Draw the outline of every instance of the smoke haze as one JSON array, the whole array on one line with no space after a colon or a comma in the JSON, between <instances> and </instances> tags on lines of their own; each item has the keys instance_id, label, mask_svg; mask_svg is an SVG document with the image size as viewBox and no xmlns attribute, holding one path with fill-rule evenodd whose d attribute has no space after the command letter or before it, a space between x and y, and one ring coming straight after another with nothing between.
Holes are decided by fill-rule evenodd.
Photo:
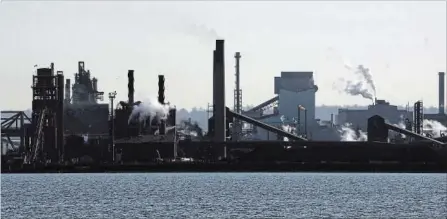
<instances>
[{"instance_id":1,"label":"smoke haze","mask_svg":"<svg viewBox=\"0 0 447 219\"><path fill-rule=\"evenodd\" d=\"M212 28L206 26L202 24L203 25L199 25L195 24L193 25L187 26L185 30L185 33L191 36L197 37L204 43L209 43L221 38L218 34L216 30Z\"/></svg>"}]
</instances>

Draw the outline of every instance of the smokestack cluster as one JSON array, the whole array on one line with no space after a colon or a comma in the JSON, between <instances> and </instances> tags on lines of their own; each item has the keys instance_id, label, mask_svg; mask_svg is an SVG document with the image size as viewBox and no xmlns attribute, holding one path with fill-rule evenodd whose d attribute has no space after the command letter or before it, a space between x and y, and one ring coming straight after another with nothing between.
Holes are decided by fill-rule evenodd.
<instances>
[{"instance_id":1,"label":"smokestack cluster","mask_svg":"<svg viewBox=\"0 0 447 219\"><path fill-rule=\"evenodd\" d=\"M444 114L445 112L445 73L443 72L439 72L439 95L438 93L439 99L439 107L438 105L439 114Z\"/></svg>"},{"instance_id":2,"label":"smokestack cluster","mask_svg":"<svg viewBox=\"0 0 447 219\"><path fill-rule=\"evenodd\" d=\"M214 52L213 75L213 99L214 107L213 105L214 113L214 142L226 142L226 117L225 94L225 73L224 50L224 40L216 40L216 47ZM224 157L226 157L226 148L224 148Z\"/></svg>"},{"instance_id":3,"label":"smokestack cluster","mask_svg":"<svg viewBox=\"0 0 447 219\"><path fill-rule=\"evenodd\" d=\"M129 105L132 105L134 102L134 70L128 70L128 101Z\"/></svg>"}]
</instances>

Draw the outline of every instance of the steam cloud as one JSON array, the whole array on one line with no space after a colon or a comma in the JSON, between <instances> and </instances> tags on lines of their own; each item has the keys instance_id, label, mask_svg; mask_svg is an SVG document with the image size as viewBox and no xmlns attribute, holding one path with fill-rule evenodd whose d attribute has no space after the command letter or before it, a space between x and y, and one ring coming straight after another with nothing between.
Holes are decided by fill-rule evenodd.
<instances>
[{"instance_id":1,"label":"steam cloud","mask_svg":"<svg viewBox=\"0 0 447 219\"><path fill-rule=\"evenodd\" d=\"M285 117L283 114L280 118L282 124L281 126L282 130L288 132L292 134L295 134L296 130L296 128L289 125L285 124ZM284 141L288 141L290 140L286 137L284 137L283 139Z\"/></svg>"},{"instance_id":2,"label":"steam cloud","mask_svg":"<svg viewBox=\"0 0 447 219\"><path fill-rule=\"evenodd\" d=\"M432 137L436 138L441 136L441 133L443 133L447 131L447 127L443 126L440 122L433 120L423 120L423 130L427 133L429 133Z\"/></svg>"},{"instance_id":3,"label":"steam cloud","mask_svg":"<svg viewBox=\"0 0 447 219\"><path fill-rule=\"evenodd\" d=\"M344 66L349 70L353 71L356 76L359 76L360 80L360 81L355 82L350 80L345 81L344 79L340 79L340 81L344 84L342 85L343 89L342 90L346 93L353 96L361 96L364 98L372 100L376 97L376 87L369 69L364 67L363 65L359 65L355 70L347 61L344 61Z\"/></svg>"},{"instance_id":4,"label":"steam cloud","mask_svg":"<svg viewBox=\"0 0 447 219\"><path fill-rule=\"evenodd\" d=\"M359 65L356 72L357 74L361 74L366 81L366 82L371 88L373 92L375 98L376 96L376 87L368 68L366 68L362 65Z\"/></svg>"},{"instance_id":5,"label":"steam cloud","mask_svg":"<svg viewBox=\"0 0 447 219\"><path fill-rule=\"evenodd\" d=\"M347 81L346 86L344 89L345 92L351 95L355 96L360 95L365 98L368 99L373 100L373 96L364 85L362 82L353 83L352 81Z\"/></svg>"},{"instance_id":6,"label":"steam cloud","mask_svg":"<svg viewBox=\"0 0 447 219\"><path fill-rule=\"evenodd\" d=\"M367 133L362 131L363 130L359 130L358 133L354 130L351 128L351 124L346 124L342 126L341 126L339 130L338 130L340 134L341 140L342 141L367 141Z\"/></svg>"},{"instance_id":7,"label":"steam cloud","mask_svg":"<svg viewBox=\"0 0 447 219\"><path fill-rule=\"evenodd\" d=\"M163 105L159 103L157 99L153 98L149 98L147 102L142 102L138 105L133 106L133 109L128 121L128 123L137 119L138 119L139 122L143 122L147 120L147 118L150 118L150 123L154 119L166 119L169 114L169 105Z\"/></svg>"}]
</instances>

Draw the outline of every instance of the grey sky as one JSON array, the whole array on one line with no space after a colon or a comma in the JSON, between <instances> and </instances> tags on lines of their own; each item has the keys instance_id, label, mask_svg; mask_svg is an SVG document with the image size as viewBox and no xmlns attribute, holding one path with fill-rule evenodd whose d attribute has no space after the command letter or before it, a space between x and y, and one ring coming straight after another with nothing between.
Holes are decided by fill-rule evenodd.
<instances>
[{"instance_id":1,"label":"grey sky","mask_svg":"<svg viewBox=\"0 0 447 219\"><path fill-rule=\"evenodd\" d=\"M212 97L212 54L216 34L226 40L226 60L227 104L232 106L234 83L234 52L241 52L241 74L244 104L256 104L273 96L273 77L279 75L281 71L314 71L316 82L320 88L317 94L317 104L366 104L370 102L359 97L350 97L333 90L333 84L339 77L348 77L349 73L344 66L344 59L355 65L362 64L371 70L376 84L378 97L387 99L394 104L404 104L423 98L425 105L437 105L437 71L446 71L446 2L400 2L392 3L383 1L369 2L244 2L157 2L153 1L77 2L22 2L2 1L0 5L0 97L2 101L1 109L22 109L31 107L31 78L34 64L45 67L54 61L56 69L64 71L66 77L72 78L79 61L86 61L86 66L99 80L99 88L107 93L116 89L119 101L127 98L127 69L135 69L136 99L143 100L148 97L157 95L157 74L164 74L166 78L166 99L179 107L205 107Z\"/></svg>"}]
</instances>

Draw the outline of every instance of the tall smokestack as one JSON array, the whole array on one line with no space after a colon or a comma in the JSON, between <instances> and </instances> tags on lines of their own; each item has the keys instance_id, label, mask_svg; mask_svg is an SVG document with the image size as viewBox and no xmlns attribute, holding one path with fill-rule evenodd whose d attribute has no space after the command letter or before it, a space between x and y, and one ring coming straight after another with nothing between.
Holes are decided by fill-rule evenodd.
<instances>
[{"instance_id":1,"label":"tall smokestack","mask_svg":"<svg viewBox=\"0 0 447 219\"><path fill-rule=\"evenodd\" d=\"M54 74L54 63L52 63L50 65L51 73L52 77Z\"/></svg>"},{"instance_id":2,"label":"tall smokestack","mask_svg":"<svg viewBox=\"0 0 447 219\"><path fill-rule=\"evenodd\" d=\"M97 87L98 81L94 76L92 80L93 93L91 95L92 102L97 103L97 94L98 90Z\"/></svg>"},{"instance_id":3,"label":"tall smokestack","mask_svg":"<svg viewBox=\"0 0 447 219\"><path fill-rule=\"evenodd\" d=\"M94 77L93 76L92 83L93 91L96 93L98 90L97 83L98 85L98 79Z\"/></svg>"},{"instance_id":4,"label":"tall smokestack","mask_svg":"<svg viewBox=\"0 0 447 219\"><path fill-rule=\"evenodd\" d=\"M165 80L164 75L158 75L158 102L161 104L165 104Z\"/></svg>"},{"instance_id":5,"label":"tall smokestack","mask_svg":"<svg viewBox=\"0 0 447 219\"><path fill-rule=\"evenodd\" d=\"M132 105L134 102L134 70L128 70L128 101L129 105Z\"/></svg>"},{"instance_id":6,"label":"tall smokestack","mask_svg":"<svg viewBox=\"0 0 447 219\"><path fill-rule=\"evenodd\" d=\"M62 71L58 71L57 74L57 85L58 99L57 103L56 122L56 149L58 153L58 157L59 161L63 161L64 151L64 98L64 76Z\"/></svg>"},{"instance_id":7,"label":"tall smokestack","mask_svg":"<svg viewBox=\"0 0 447 219\"><path fill-rule=\"evenodd\" d=\"M439 95L438 93L439 99L439 107L438 105L439 114L444 114L445 112L445 73L443 72L439 72Z\"/></svg>"},{"instance_id":8,"label":"tall smokestack","mask_svg":"<svg viewBox=\"0 0 447 219\"><path fill-rule=\"evenodd\" d=\"M236 80L235 81L235 87L234 110L237 114L242 112L242 99L240 85L240 59L241 57L240 52L236 52L234 58L235 56L235 63L236 61L235 70L236 71L235 76ZM242 125L240 120L239 119L235 119L233 125L233 127L232 140L237 141L238 141L242 132Z\"/></svg>"},{"instance_id":9,"label":"tall smokestack","mask_svg":"<svg viewBox=\"0 0 447 219\"><path fill-rule=\"evenodd\" d=\"M213 117L215 113L214 113L216 101L217 99L217 89L218 77L216 75L217 71L216 70L216 50L214 50L213 53L213 100L212 104L213 108Z\"/></svg>"},{"instance_id":10,"label":"tall smokestack","mask_svg":"<svg viewBox=\"0 0 447 219\"><path fill-rule=\"evenodd\" d=\"M241 57L240 52L236 52L235 54L236 64L235 68L236 70L236 75L235 73L236 79L236 98L237 100L235 102L236 107L236 111L237 113L241 113L242 109L241 108L241 100L240 83L240 67L239 62Z\"/></svg>"},{"instance_id":11,"label":"tall smokestack","mask_svg":"<svg viewBox=\"0 0 447 219\"><path fill-rule=\"evenodd\" d=\"M165 80L164 75L158 75L158 102L163 105L165 104ZM159 128L159 134L161 135L165 135L166 131L166 122L165 120L161 120Z\"/></svg>"},{"instance_id":12,"label":"tall smokestack","mask_svg":"<svg viewBox=\"0 0 447 219\"><path fill-rule=\"evenodd\" d=\"M65 101L66 103L70 103L71 93L71 81L70 79L66 79L65 90Z\"/></svg>"},{"instance_id":13,"label":"tall smokestack","mask_svg":"<svg viewBox=\"0 0 447 219\"><path fill-rule=\"evenodd\" d=\"M216 95L215 103L214 116L214 127L215 125L214 134L214 138L215 142L226 142L226 117L225 94L225 70L224 65L225 67L224 56L224 40L216 40L215 59L215 72L213 82L214 80L214 91ZM226 146L224 149L224 157L226 157Z\"/></svg>"}]
</instances>

